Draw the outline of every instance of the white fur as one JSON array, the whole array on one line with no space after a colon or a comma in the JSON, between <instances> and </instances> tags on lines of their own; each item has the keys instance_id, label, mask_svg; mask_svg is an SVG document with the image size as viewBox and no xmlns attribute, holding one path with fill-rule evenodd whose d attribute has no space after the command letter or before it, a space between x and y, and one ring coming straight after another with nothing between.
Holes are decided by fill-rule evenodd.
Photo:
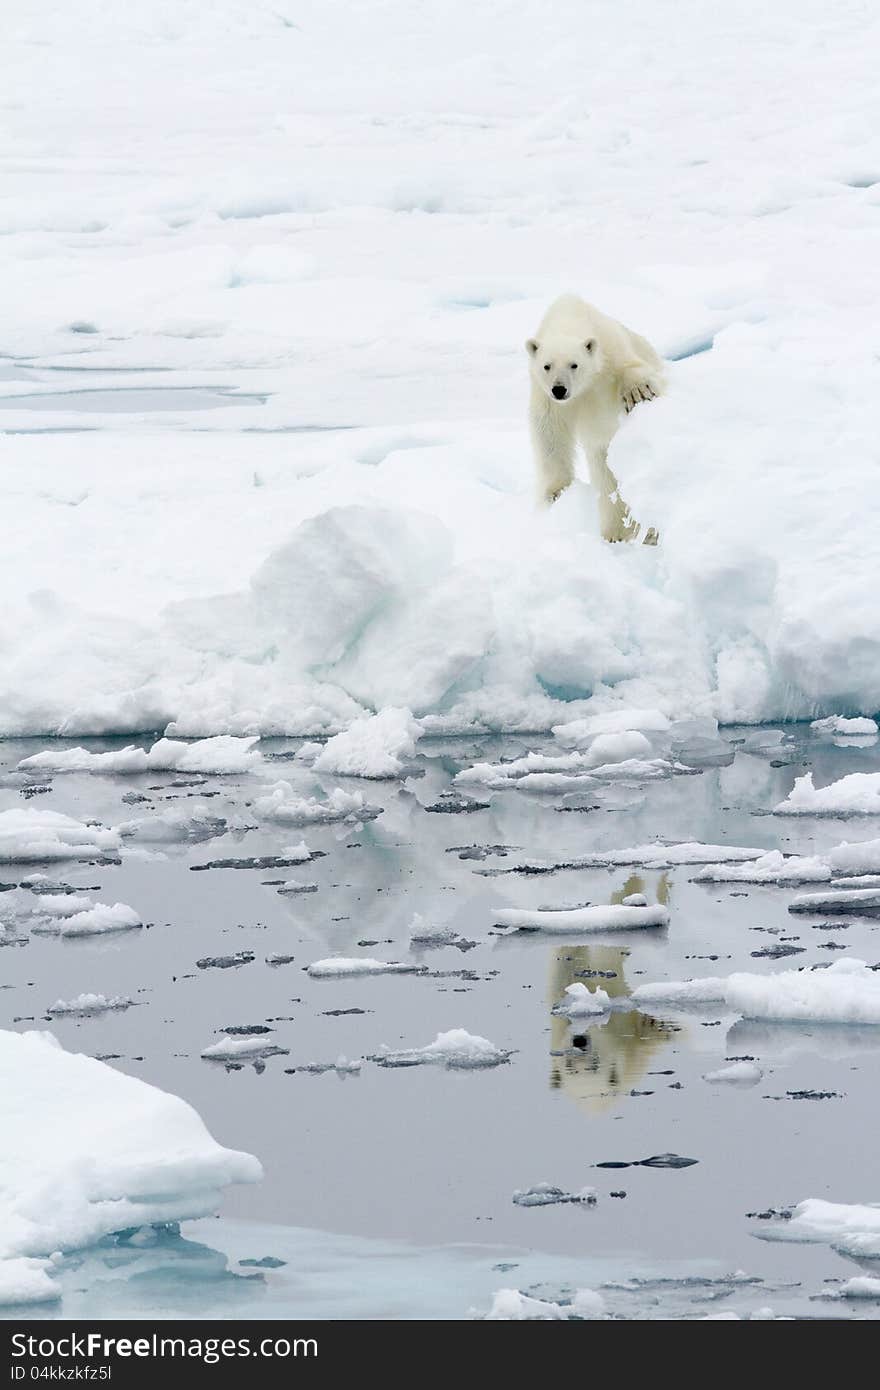
<instances>
[{"instance_id":1,"label":"white fur","mask_svg":"<svg viewBox=\"0 0 880 1390\"><path fill-rule=\"evenodd\" d=\"M583 447L591 482L597 493L602 536L609 541L635 540L641 529L620 496L617 480L607 464L607 451L623 413L663 392L663 362L649 342L574 295L566 293L550 306L533 338L527 341L531 378L530 421L541 500L549 504L573 481L576 445ZM656 534L651 527L644 543L656 543ZM566 394L563 400L554 398L553 388Z\"/></svg>"}]
</instances>

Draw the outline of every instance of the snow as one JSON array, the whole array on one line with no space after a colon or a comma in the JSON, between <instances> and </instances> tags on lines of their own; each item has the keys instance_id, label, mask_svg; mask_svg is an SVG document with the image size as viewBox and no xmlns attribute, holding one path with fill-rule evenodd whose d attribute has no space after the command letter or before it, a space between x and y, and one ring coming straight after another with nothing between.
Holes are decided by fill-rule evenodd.
<instances>
[{"instance_id":1,"label":"snow","mask_svg":"<svg viewBox=\"0 0 880 1390\"><path fill-rule=\"evenodd\" d=\"M381 814L381 808L371 806L361 792L348 792L338 787L333 789L325 799L298 796L290 783L282 780L270 787L266 796L258 798L253 805L256 813L265 819L283 824L298 826L333 823L339 821L355 822L372 819Z\"/></svg>"},{"instance_id":2,"label":"snow","mask_svg":"<svg viewBox=\"0 0 880 1390\"><path fill-rule=\"evenodd\" d=\"M620 850L598 851L581 857L577 862L585 866L622 866L637 865L647 869L666 868L678 865L700 864L739 863L761 859L767 851L757 848L706 844L691 842L667 844L660 841Z\"/></svg>"},{"instance_id":3,"label":"snow","mask_svg":"<svg viewBox=\"0 0 880 1390\"><path fill-rule=\"evenodd\" d=\"M788 911L795 913L866 913L871 914L880 912L880 887L856 888L833 888L828 892L816 892L797 895L789 904Z\"/></svg>"},{"instance_id":4,"label":"snow","mask_svg":"<svg viewBox=\"0 0 880 1390\"><path fill-rule=\"evenodd\" d=\"M515 1205L526 1207L568 1204L595 1204L598 1198L597 1190L593 1187L586 1186L573 1193L548 1183L537 1183L524 1190L518 1190L513 1193L512 1200Z\"/></svg>"},{"instance_id":5,"label":"snow","mask_svg":"<svg viewBox=\"0 0 880 1390\"><path fill-rule=\"evenodd\" d=\"M724 1003L726 980L715 976L679 982L669 982L641 985L633 990L630 997L637 1006L718 1003Z\"/></svg>"},{"instance_id":6,"label":"snow","mask_svg":"<svg viewBox=\"0 0 880 1390\"><path fill-rule=\"evenodd\" d=\"M313 763L314 771L374 779L395 778L406 771L405 760L414 756L416 749L416 742L423 732L408 709L390 707L371 717L354 721L349 728L329 740Z\"/></svg>"},{"instance_id":7,"label":"snow","mask_svg":"<svg viewBox=\"0 0 880 1390\"><path fill-rule=\"evenodd\" d=\"M716 1003L749 1019L797 1022L880 1025L880 975L860 960L848 958L836 961L827 968L795 969L768 974L736 972L725 978L712 977L682 982L672 982L639 986L630 997L640 1008Z\"/></svg>"},{"instance_id":8,"label":"snow","mask_svg":"<svg viewBox=\"0 0 880 1390\"><path fill-rule=\"evenodd\" d=\"M763 1071L756 1063L747 1061L740 1061L704 1074L703 1079L709 1083L720 1083L740 1085L754 1085L762 1079Z\"/></svg>"},{"instance_id":9,"label":"snow","mask_svg":"<svg viewBox=\"0 0 880 1390\"><path fill-rule=\"evenodd\" d=\"M607 1316L604 1300L600 1294L591 1290L580 1289L575 1292L570 1303L563 1304L530 1296L515 1289L507 1288L496 1291L489 1312L485 1314L485 1320L604 1320Z\"/></svg>"},{"instance_id":10,"label":"snow","mask_svg":"<svg viewBox=\"0 0 880 1390\"><path fill-rule=\"evenodd\" d=\"M60 1289L50 1276L48 1261L28 1258L8 1259L0 1258L0 1305L23 1305L56 1301L61 1297Z\"/></svg>"},{"instance_id":11,"label":"snow","mask_svg":"<svg viewBox=\"0 0 880 1390\"><path fill-rule=\"evenodd\" d=\"M709 864L694 874L693 882L732 882L786 884L828 881L833 873L827 861L818 856L785 856L779 851L770 851L759 858L744 864Z\"/></svg>"},{"instance_id":12,"label":"snow","mask_svg":"<svg viewBox=\"0 0 880 1390\"><path fill-rule=\"evenodd\" d=\"M565 988L565 998L552 1008L552 1013L572 1019L600 1016L608 1013L612 1007L612 1001L605 990L599 987L592 991L581 982L575 982Z\"/></svg>"},{"instance_id":13,"label":"snow","mask_svg":"<svg viewBox=\"0 0 880 1390\"><path fill-rule=\"evenodd\" d=\"M810 727L816 733L850 737L878 735L878 725L876 720L864 717L850 718L839 716L831 716L826 718L812 721Z\"/></svg>"},{"instance_id":14,"label":"snow","mask_svg":"<svg viewBox=\"0 0 880 1390\"><path fill-rule=\"evenodd\" d=\"M91 860L118 852L121 843L118 831L79 821L73 817L58 812L29 807L0 812L0 862L8 863L77 860Z\"/></svg>"},{"instance_id":15,"label":"snow","mask_svg":"<svg viewBox=\"0 0 880 1390\"><path fill-rule=\"evenodd\" d=\"M22 759L18 765L20 771L41 770L57 773L80 772L120 775L173 770L198 773L235 774L254 770L261 763L261 757L254 747L258 740L256 736L242 738L220 735L190 743L166 738L160 739L147 750L131 744L120 750L95 753L81 747L57 751L51 749Z\"/></svg>"},{"instance_id":16,"label":"snow","mask_svg":"<svg viewBox=\"0 0 880 1390\"><path fill-rule=\"evenodd\" d=\"M553 735L562 746L580 749L593 745L598 734L663 733L670 729L670 721L660 710L625 708L555 725L552 729Z\"/></svg>"},{"instance_id":17,"label":"snow","mask_svg":"<svg viewBox=\"0 0 880 1390\"><path fill-rule=\"evenodd\" d=\"M229 1183L258 1181L261 1167L251 1155L222 1148L212 1139L196 1112L186 1102L91 1058L62 1050L50 1033L0 1033L0 1127L5 1137L0 1163L0 1293L10 1299L52 1297L45 1263L52 1252L78 1249L118 1230L212 1214L218 1207L222 1189Z\"/></svg>"},{"instance_id":18,"label":"snow","mask_svg":"<svg viewBox=\"0 0 880 1390\"><path fill-rule=\"evenodd\" d=\"M794 787L786 799L775 806L774 813L784 815L843 816L870 814L880 814L880 773L851 773L822 788L814 788L812 772L808 772L795 781Z\"/></svg>"},{"instance_id":19,"label":"snow","mask_svg":"<svg viewBox=\"0 0 880 1390\"><path fill-rule=\"evenodd\" d=\"M828 853L828 862L834 874L853 877L872 873L880 873L880 838L857 843L842 842Z\"/></svg>"},{"instance_id":20,"label":"snow","mask_svg":"<svg viewBox=\"0 0 880 1390\"><path fill-rule=\"evenodd\" d=\"M368 957L351 958L333 957L312 962L307 968L307 973L313 978L329 978L401 973L411 974L424 972L425 967L412 964L396 962L384 962Z\"/></svg>"},{"instance_id":21,"label":"snow","mask_svg":"<svg viewBox=\"0 0 880 1390\"><path fill-rule=\"evenodd\" d=\"M669 924L670 913L660 904L648 907L629 907L621 905L598 905L575 909L497 909L494 914L495 924L505 927L553 932L570 932L630 929L645 927L663 927Z\"/></svg>"},{"instance_id":22,"label":"snow","mask_svg":"<svg viewBox=\"0 0 880 1390\"><path fill-rule=\"evenodd\" d=\"M474 1035L461 1028L440 1032L432 1043L417 1049L392 1050L386 1047L372 1059L386 1067L406 1067L420 1065L441 1065L451 1069L469 1070L493 1067L508 1061L511 1053L499 1049L487 1039L479 1035Z\"/></svg>"},{"instance_id":23,"label":"snow","mask_svg":"<svg viewBox=\"0 0 880 1390\"><path fill-rule=\"evenodd\" d=\"M645 780L669 775L670 765L665 759L633 757L632 752L650 751L650 746L641 734L607 734L596 737L588 753L545 754L530 752L521 758L496 764L479 763L456 774L455 782L460 785L483 784L494 790L517 789L535 791L567 791L589 786L593 781L626 779Z\"/></svg>"},{"instance_id":24,"label":"snow","mask_svg":"<svg viewBox=\"0 0 880 1390\"><path fill-rule=\"evenodd\" d=\"M868 1276L854 1276L844 1281L836 1290L836 1296L845 1299L867 1299L880 1300L880 1278Z\"/></svg>"},{"instance_id":25,"label":"snow","mask_svg":"<svg viewBox=\"0 0 880 1390\"><path fill-rule=\"evenodd\" d=\"M54 1016L76 1016L85 1017L98 1015L111 1011L123 1011L131 1007L133 1001L128 996L114 996L109 998L101 994L82 993L70 1001L58 1000L47 1008L47 1014Z\"/></svg>"},{"instance_id":26,"label":"snow","mask_svg":"<svg viewBox=\"0 0 880 1390\"><path fill-rule=\"evenodd\" d=\"M844 1254L857 1258L880 1258L880 1204L847 1204L812 1198L800 1202L793 1210L790 1220L765 1232L757 1232L766 1239L827 1243Z\"/></svg>"},{"instance_id":27,"label":"snow","mask_svg":"<svg viewBox=\"0 0 880 1390\"><path fill-rule=\"evenodd\" d=\"M395 0L347 16L344 44L334 9L305 0L292 21L269 6L222 0L209 8L149 0L133 8L32 0L9 34L8 140L23 155L8 171L2 218L5 350L18 368L1 400L9 430L60 429L62 433L4 435L4 501L18 523L0 558L1 734L292 733L328 736L372 711L402 706L450 728L546 729L627 708L743 721L875 714L880 704L872 582L880 552L874 508L874 341L863 310L875 286L874 44L880 19L862 5L733 5L721 16L689 0L681 26L648 0L634 0L623 26L613 9L560 0L550 39L537 5L418 7ZM659 548L603 545L589 489L579 482L544 515L533 511L523 342L554 295L571 287L645 333L672 362L668 395L626 417L610 458L634 514L660 530ZM95 143L95 92L114 116Z\"/></svg>"},{"instance_id":28,"label":"snow","mask_svg":"<svg viewBox=\"0 0 880 1390\"><path fill-rule=\"evenodd\" d=\"M65 917L60 922L60 934L65 937L87 936L142 927L143 923L139 913L128 905L118 902L111 905L96 903L90 908Z\"/></svg>"},{"instance_id":29,"label":"snow","mask_svg":"<svg viewBox=\"0 0 880 1390\"><path fill-rule=\"evenodd\" d=\"M286 1055L288 1050L267 1041L264 1035L248 1037L231 1037L224 1034L216 1042L205 1047L200 1054L201 1058L220 1060L236 1060L240 1058L261 1058L271 1055Z\"/></svg>"}]
</instances>

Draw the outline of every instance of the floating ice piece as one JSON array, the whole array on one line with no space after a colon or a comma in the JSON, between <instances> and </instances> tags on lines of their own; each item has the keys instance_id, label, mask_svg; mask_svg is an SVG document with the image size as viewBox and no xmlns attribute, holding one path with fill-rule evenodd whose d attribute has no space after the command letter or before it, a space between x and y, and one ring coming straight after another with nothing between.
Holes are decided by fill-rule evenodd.
<instances>
[{"instance_id":1,"label":"floating ice piece","mask_svg":"<svg viewBox=\"0 0 880 1390\"><path fill-rule=\"evenodd\" d=\"M505 927L552 932L576 932L661 927L668 925L670 918L668 910L659 904L648 907L631 907L614 904L591 906L574 909L497 909L494 914L494 923Z\"/></svg>"},{"instance_id":2,"label":"floating ice piece","mask_svg":"<svg viewBox=\"0 0 880 1390\"><path fill-rule=\"evenodd\" d=\"M267 1058L273 1056L290 1054L288 1049L267 1041L265 1036L256 1036L234 1037L224 1034L214 1043L207 1046L201 1051L200 1056L205 1059L222 1061L244 1059Z\"/></svg>"},{"instance_id":3,"label":"floating ice piece","mask_svg":"<svg viewBox=\"0 0 880 1390\"><path fill-rule=\"evenodd\" d=\"M182 1100L89 1057L62 1050L51 1034L0 1032L0 1131L4 1136L3 1175L0 1184L0 1288L8 1298L26 1278L32 1296L50 1297L47 1281L38 1279L39 1267L21 1265L21 1261L91 1245L114 1231L214 1214L223 1188L228 1183L257 1181L261 1176L260 1164L252 1156L222 1148L212 1139L196 1112Z\"/></svg>"},{"instance_id":4,"label":"floating ice piece","mask_svg":"<svg viewBox=\"0 0 880 1390\"><path fill-rule=\"evenodd\" d=\"M389 707L368 718L355 720L346 730L330 739L313 763L314 771L374 779L395 778L406 770L406 761L415 755L417 741L423 731L408 709Z\"/></svg>"},{"instance_id":5,"label":"floating ice piece","mask_svg":"<svg viewBox=\"0 0 880 1390\"><path fill-rule=\"evenodd\" d=\"M289 1070L297 1073L301 1072L318 1075L333 1071L340 1076L359 1074L362 1068L364 1059L360 1058L349 1060L342 1054L333 1063L320 1063L302 1064Z\"/></svg>"},{"instance_id":6,"label":"floating ice piece","mask_svg":"<svg viewBox=\"0 0 880 1390\"><path fill-rule=\"evenodd\" d=\"M547 1183L538 1183L524 1190L514 1191L512 1199L514 1204L525 1207L567 1204L582 1204L593 1205L597 1202L598 1194L594 1187L585 1187L573 1193Z\"/></svg>"},{"instance_id":7,"label":"floating ice piece","mask_svg":"<svg viewBox=\"0 0 880 1390\"><path fill-rule=\"evenodd\" d=\"M827 969L789 970L773 974L736 973L727 978L725 989L726 1004L747 1018L838 1023L880 1024L880 973L872 971L862 960L846 959L836 961Z\"/></svg>"},{"instance_id":8,"label":"floating ice piece","mask_svg":"<svg viewBox=\"0 0 880 1390\"><path fill-rule=\"evenodd\" d=\"M633 893L622 898L622 905L629 907L643 907L648 906L648 898L642 893Z\"/></svg>"},{"instance_id":9,"label":"floating ice piece","mask_svg":"<svg viewBox=\"0 0 880 1390\"><path fill-rule=\"evenodd\" d=\"M293 866L323 856L323 851L310 851L303 841L297 846L286 847L279 855L270 855L239 858L226 858L190 865L190 869L197 872L219 869L279 869Z\"/></svg>"},{"instance_id":10,"label":"floating ice piece","mask_svg":"<svg viewBox=\"0 0 880 1390\"><path fill-rule=\"evenodd\" d=\"M754 1234L761 1239L813 1243L825 1243L844 1254L858 1258L880 1258L880 1204L842 1204L820 1199L805 1199L794 1208L789 1219L778 1224L754 1230Z\"/></svg>"},{"instance_id":11,"label":"floating ice piece","mask_svg":"<svg viewBox=\"0 0 880 1390\"><path fill-rule=\"evenodd\" d=\"M348 792L341 788L335 788L325 800L298 796L289 782L279 781L270 788L267 795L256 800L254 807L257 814L268 820L286 825L301 826L339 822L361 822L373 819L382 814L382 808L370 805L361 792Z\"/></svg>"},{"instance_id":12,"label":"floating ice piece","mask_svg":"<svg viewBox=\"0 0 880 1390\"><path fill-rule=\"evenodd\" d=\"M25 1305L55 1301L61 1298L61 1286L49 1276L53 1266L50 1260L27 1258L0 1258L0 1305Z\"/></svg>"},{"instance_id":13,"label":"floating ice piece","mask_svg":"<svg viewBox=\"0 0 880 1390\"><path fill-rule=\"evenodd\" d=\"M574 1019L578 1019L601 1016L610 1012L617 1001L612 1001L606 991L599 987L591 991L584 983L576 982L566 987L564 1000L556 1004L551 1010L552 1014Z\"/></svg>"},{"instance_id":14,"label":"floating ice piece","mask_svg":"<svg viewBox=\"0 0 880 1390\"><path fill-rule=\"evenodd\" d=\"M292 896L302 894L310 893L318 891L318 884L294 879L290 879L284 881L277 885L276 891L283 896Z\"/></svg>"},{"instance_id":15,"label":"floating ice piece","mask_svg":"<svg viewBox=\"0 0 880 1390\"><path fill-rule=\"evenodd\" d=\"M207 807L198 805L188 812L172 810L136 818L119 825L118 832L124 839L130 839L138 843L199 843L223 834L227 828L227 820L210 813Z\"/></svg>"},{"instance_id":16,"label":"floating ice piece","mask_svg":"<svg viewBox=\"0 0 880 1390\"><path fill-rule=\"evenodd\" d=\"M880 814L880 773L851 773L822 788L814 788L812 772L808 772L796 780L788 797L774 807L774 813L781 815L844 816Z\"/></svg>"},{"instance_id":17,"label":"floating ice piece","mask_svg":"<svg viewBox=\"0 0 880 1390\"><path fill-rule=\"evenodd\" d=\"M788 911L792 913L816 913L833 914L874 915L880 912L880 888L833 888L827 892L816 892L797 895L788 905Z\"/></svg>"},{"instance_id":18,"label":"floating ice piece","mask_svg":"<svg viewBox=\"0 0 880 1390\"><path fill-rule=\"evenodd\" d=\"M420 1065L440 1065L454 1069L476 1069L493 1067L508 1062L511 1053L498 1048L484 1037L473 1035L462 1029L455 1029L438 1034L434 1042L420 1049L391 1050L386 1047L372 1059L380 1065L386 1067L404 1067Z\"/></svg>"},{"instance_id":19,"label":"floating ice piece","mask_svg":"<svg viewBox=\"0 0 880 1390\"><path fill-rule=\"evenodd\" d=\"M644 733L662 733L669 730L670 722L658 709L624 709L623 709L555 725L551 730L558 742L564 746L581 749L590 745L597 735L636 732Z\"/></svg>"},{"instance_id":20,"label":"floating ice piece","mask_svg":"<svg viewBox=\"0 0 880 1390\"><path fill-rule=\"evenodd\" d=\"M621 850L597 851L571 861L571 867L593 867L637 865L648 869L673 867L679 865L692 865L746 862L760 859L767 853L766 849L746 847L705 844L698 842L673 843L669 844L658 841Z\"/></svg>"},{"instance_id":21,"label":"floating ice piece","mask_svg":"<svg viewBox=\"0 0 880 1390\"><path fill-rule=\"evenodd\" d=\"M668 982L642 985L633 990L630 998L639 1008L643 1005L666 1005L716 1003L723 1003L725 998L726 979L716 977L706 977L680 982Z\"/></svg>"},{"instance_id":22,"label":"floating ice piece","mask_svg":"<svg viewBox=\"0 0 880 1390\"><path fill-rule=\"evenodd\" d=\"M62 813L30 807L0 812L0 862L8 863L98 859L119 854L120 840L118 830L105 828L93 823L85 823Z\"/></svg>"},{"instance_id":23,"label":"floating ice piece","mask_svg":"<svg viewBox=\"0 0 880 1390\"><path fill-rule=\"evenodd\" d=\"M61 750L50 749L21 760L19 770L42 769L57 773L68 772L103 773L121 775L174 770L220 774L233 774L251 771L261 763L261 755L254 749L258 736L244 737L219 735L191 742L161 738L147 750L131 744L120 750L93 753L83 747Z\"/></svg>"},{"instance_id":24,"label":"floating ice piece","mask_svg":"<svg viewBox=\"0 0 880 1390\"><path fill-rule=\"evenodd\" d=\"M831 869L827 860L817 856L785 856L779 851L774 850L763 854L760 858L744 864L719 863L707 865L694 875L693 882L733 882L780 885L828 881L831 877Z\"/></svg>"},{"instance_id":25,"label":"floating ice piece","mask_svg":"<svg viewBox=\"0 0 880 1390\"><path fill-rule=\"evenodd\" d=\"M133 1000L126 996L114 996L109 998L101 994L83 993L68 1001L58 999L45 1011L52 1016L73 1016L88 1017L111 1011L123 1011L132 1006Z\"/></svg>"},{"instance_id":26,"label":"floating ice piece","mask_svg":"<svg viewBox=\"0 0 880 1390\"><path fill-rule=\"evenodd\" d=\"M353 958L333 957L312 962L307 968L308 976L315 978L331 978L361 976L383 974L421 974L426 972L426 966L402 962L384 962L368 957Z\"/></svg>"},{"instance_id":27,"label":"floating ice piece","mask_svg":"<svg viewBox=\"0 0 880 1390\"><path fill-rule=\"evenodd\" d=\"M196 963L198 969L208 969L212 968L225 969L238 968L255 960L255 955L252 951L243 950L224 956L199 958Z\"/></svg>"},{"instance_id":28,"label":"floating ice piece","mask_svg":"<svg viewBox=\"0 0 880 1390\"><path fill-rule=\"evenodd\" d=\"M594 781L626 779L645 780L669 775L672 766L664 759L643 757L651 752L651 746L642 734L633 732L629 734L608 734L597 737L588 751L550 754L530 752L518 759L496 763L478 763L457 773L454 781L459 785L483 784L494 790L512 788L536 791L566 791L589 785Z\"/></svg>"},{"instance_id":29,"label":"floating ice piece","mask_svg":"<svg viewBox=\"0 0 880 1390\"><path fill-rule=\"evenodd\" d=\"M878 734L878 724L874 719L866 717L849 718L841 716L831 716L826 718L812 721L810 727L815 733L835 735L847 737L873 735Z\"/></svg>"},{"instance_id":30,"label":"floating ice piece","mask_svg":"<svg viewBox=\"0 0 880 1390\"><path fill-rule=\"evenodd\" d=\"M763 1071L756 1063L747 1061L740 1061L704 1074L703 1079L710 1083L723 1083L739 1085L754 1085L763 1078Z\"/></svg>"},{"instance_id":31,"label":"floating ice piece","mask_svg":"<svg viewBox=\"0 0 880 1390\"><path fill-rule=\"evenodd\" d=\"M845 841L831 850L827 856L829 864L835 876L847 877L868 874L880 874L880 839L873 839L863 842L849 843Z\"/></svg>"},{"instance_id":32,"label":"floating ice piece","mask_svg":"<svg viewBox=\"0 0 880 1390\"><path fill-rule=\"evenodd\" d=\"M410 926L410 946L419 949L448 946L469 946L473 944L465 941L454 929L448 927L432 926L425 922L420 915L416 914Z\"/></svg>"},{"instance_id":33,"label":"floating ice piece","mask_svg":"<svg viewBox=\"0 0 880 1390\"><path fill-rule=\"evenodd\" d=\"M63 918L60 924L60 935L65 936L85 936L143 927L143 922L139 913L128 905L118 902L112 905L96 903L88 909Z\"/></svg>"},{"instance_id":34,"label":"floating ice piece","mask_svg":"<svg viewBox=\"0 0 880 1390\"><path fill-rule=\"evenodd\" d=\"M570 1303L563 1304L536 1298L522 1293L516 1289L501 1289L495 1293L491 1307L484 1320L605 1320L608 1316L602 1295L587 1289L577 1290Z\"/></svg>"},{"instance_id":35,"label":"floating ice piece","mask_svg":"<svg viewBox=\"0 0 880 1390\"><path fill-rule=\"evenodd\" d=\"M880 1300L880 1278L869 1276L854 1276L842 1283L834 1292L832 1296L843 1299L861 1299Z\"/></svg>"}]
</instances>

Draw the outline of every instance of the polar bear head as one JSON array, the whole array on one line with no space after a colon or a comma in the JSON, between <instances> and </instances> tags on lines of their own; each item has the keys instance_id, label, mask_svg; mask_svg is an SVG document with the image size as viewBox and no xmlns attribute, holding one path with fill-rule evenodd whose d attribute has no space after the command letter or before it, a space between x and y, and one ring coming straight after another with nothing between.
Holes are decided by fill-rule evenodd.
<instances>
[{"instance_id":1,"label":"polar bear head","mask_svg":"<svg viewBox=\"0 0 880 1390\"><path fill-rule=\"evenodd\" d=\"M530 374L535 385L553 400L560 403L574 399L588 389L602 369L602 357L600 344L596 338L590 338L582 341L573 337L550 335L539 340L532 338L527 340L526 348L530 361Z\"/></svg>"}]
</instances>

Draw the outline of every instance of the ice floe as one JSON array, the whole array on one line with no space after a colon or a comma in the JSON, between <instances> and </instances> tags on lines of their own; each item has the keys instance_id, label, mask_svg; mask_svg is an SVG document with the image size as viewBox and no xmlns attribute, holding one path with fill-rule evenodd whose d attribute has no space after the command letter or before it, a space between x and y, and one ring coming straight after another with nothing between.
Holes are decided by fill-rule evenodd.
<instances>
[{"instance_id":1,"label":"ice floe","mask_svg":"<svg viewBox=\"0 0 880 1390\"><path fill-rule=\"evenodd\" d=\"M512 1201L516 1205L526 1207L571 1204L593 1205L597 1202L598 1194L594 1187L585 1186L576 1192L569 1192L559 1187L546 1183L538 1183L526 1189L513 1191Z\"/></svg>"},{"instance_id":2,"label":"ice floe","mask_svg":"<svg viewBox=\"0 0 880 1390\"><path fill-rule=\"evenodd\" d=\"M0 1289L7 1300L51 1298L51 1253L87 1246L115 1231L213 1214L226 1184L259 1180L261 1167L253 1156L220 1147L212 1138L196 1112L184 1101L89 1057L63 1050L49 1033L0 1033L0 1129L5 1137L0 1187Z\"/></svg>"},{"instance_id":3,"label":"ice floe","mask_svg":"<svg viewBox=\"0 0 880 1390\"><path fill-rule=\"evenodd\" d=\"M314 771L374 779L396 778L405 772L407 761L415 756L417 741L422 733L422 728L413 717L409 709L388 707L371 717L356 720L345 730L328 741L313 763Z\"/></svg>"},{"instance_id":4,"label":"ice floe","mask_svg":"<svg viewBox=\"0 0 880 1390\"><path fill-rule=\"evenodd\" d=\"M851 773L820 789L814 786L812 773L808 772L797 779L787 798L774 807L774 814L793 816L820 816L839 817L880 814L880 773Z\"/></svg>"},{"instance_id":5,"label":"ice floe","mask_svg":"<svg viewBox=\"0 0 880 1390\"><path fill-rule=\"evenodd\" d=\"M255 770L263 761L255 746L258 736L242 737L216 735L191 743L163 737L146 750L131 744L122 749L95 753L82 747L60 750L51 749L25 758L17 764L21 770L41 770L58 773L79 772L124 775L172 770L216 774L237 774Z\"/></svg>"},{"instance_id":6,"label":"ice floe","mask_svg":"<svg viewBox=\"0 0 880 1390\"><path fill-rule=\"evenodd\" d=\"M13 863L99 859L118 854L121 842L118 831L87 822L83 822L62 813L33 807L0 811L0 862Z\"/></svg>"},{"instance_id":7,"label":"ice floe","mask_svg":"<svg viewBox=\"0 0 880 1390\"><path fill-rule=\"evenodd\" d=\"M832 869L826 860L818 856L786 856L776 849L763 854L757 859L744 863L719 863L706 865L693 875L694 882L735 882L759 884L765 883L781 885L828 881L832 875Z\"/></svg>"},{"instance_id":8,"label":"ice floe","mask_svg":"<svg viewBox=\"0 0 880 1390\"><path fill-rule=\"evenodd\" d=\"M71 1000L57 1000L45 1010L49 1016L72 1016L85 1017L94 1016L113 1011L123 1011L132 1006L133 1000L127 996L116 996L108 997L101 994L82 993Z\"/></svg>"},{"instance_id":9,"label":"ice floe","mask_svg":"<svg viewBox=\"0 0 880 1390\"><path fill-rule=\"evenodd\" d=\"M255 812L265 819L286 825L301 826L332 823L342 821L353 823L374 819L382 813L381 808L369 804L362 792L348 792L341 788L336 788L324 799L299 796L290 783L282 780L270 787L266 795L257 799L254 804Z\"/></svg>"},{"instance_id":10,"label":"ice floe","mask_svg":"<svg viewBox=\"0 0 880 1390\"><path fill-rule=\"evenodd\" d=\"M756 1084L763 1078L763 1071L756 1063L744 1060L735 1062L710 1072L704 1073L703 1080L709 1083L719 1083L749 1086Z\"/></svg>"},{"instance_id":11,"label":"ice floe","mask_svg":"<svg viewBox=\"0 0 880 1390\"><path fill-rule=\"evenodd\" d=\"M842 716L830 716L825 718L812 721L810 727L813 732L821 734L827 734L845 737L857 737L878 735L878 725L875 719L867 717L860 717L850 718Z\"/></svg>"},{"instance_id":12,"label":"ice floe","mask_svg":"<svg viewBox=\"0 0 880 1390\"><path fill-rule=\"evenodd\" d=\"M846 958L824 968L786 970L770 974L736 972L725 978L710 978L639 986L630 997L640 1008L695 1003L718 1003L748 1019L788 1022L805 1022L839 1024L880 1024L880 972L874 971L861 960Z\"/></svg>"},{"instance_id":13,"label":"ice floe","mask_svg":"<svg viewBox=\"0 0 880 1390\"><path fill-rule=\"evenodd\" d=\"M512 1288L496 1291L489 1312L484 1315L484 1320L603 1320L608 1317L604 1300L600 1294L591 1290L581 1289L576 1291L569 1302L559 1303L530 1296Z\"/></svg>"},{"instance_id":14,"label":"ice floe","mask_svg":"<svg viewBox=\"0 0 880 1390\"><path fill-rule=\"evenodd\" d=\"M384 1067L407 1067L421 1065L438 1065L453 1069L464 1070L490 1068L509 1061L510 1052L498 1048L483 1036L471 1034L463 1029L459 1028L439 1033L433 1042L421 1048L396 1050L385 1047L371 1059Z\"/></svg>"},{"instance_id":15,"label":"ice floe","mask_svg":"<svg viewBox=\"0 0 880 1390\"><path fill-rule=\"evenodd\" d=\"M384 974L425 974L426 966L404 962L384 962L368 957L349 958L339 957L332 957L312 962L307 968L308 975L313 978L332 978L362 976Z\"/></svg>"},{"instance_id":16,"label":"ice floe","mask_svg":"<svg viewBox=\"0 0 880 1390\"><path fill-rule=\"evenodd\" d=\"M497 925L512 928L551 932L574 932L633 929L647 927L665 927L670 921L669 911L660 904L646 907L625 906L620 904L590 906L573 909L495 909L493 919Z\"/></svg>"}]
</instances>

